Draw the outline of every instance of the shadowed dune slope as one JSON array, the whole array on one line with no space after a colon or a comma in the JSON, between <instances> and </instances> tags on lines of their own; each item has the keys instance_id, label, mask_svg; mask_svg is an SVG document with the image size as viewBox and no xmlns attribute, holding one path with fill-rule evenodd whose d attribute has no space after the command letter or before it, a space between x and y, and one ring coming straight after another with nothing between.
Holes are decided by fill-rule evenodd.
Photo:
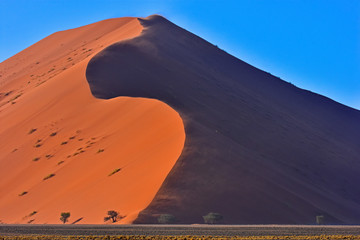
<instances>
[{"instance_id":1,"label":"shadowed dune slope","mask_svg":"<svg viewBox=\"0 0 360 240\"><path fill-rule=\"evenodd\" d=\"M87 67L86 75L92 92L96 97L106 99L118 96L143 97L158 99L168 104L180 113L185 125L186 138L183 152L151 203L136 219L136 223L154 223L158 215L164 213L173 214L180 223L202 223L202 216L210 212L217 212L223 214L225 223L254 224L278 223L295 224L313 224L317 215L324 214L326 223L360 223L360 145L360 112L325 97L296 87L270 74L255 68L159 16L153 16L139 20L144 29L141 35L135 38L111 45L92 58Z\"/></svg>"},{"instance_id":2,"label":"shadowed dune slope","mask_svg":"<svg viewBox=\"0 0 360 240\"><path fill-rule=\"evenodd\" d=\"M28 48L0 64L0 223L60 223L60 212L71 212L69 223L103 223L108 210L115 210L126 216L120 223L131 223L144 208L148 206L181 153L185 139L184 126L178 113L165 104L157 100L138 98L117 98L106 100L96 99L91 93L85 75L87 65L92 56L107 46L119 41L135 37L144 29L136 18L121 18L102 21L82 27L53 34Z\"/></svg>"}]
</instances>

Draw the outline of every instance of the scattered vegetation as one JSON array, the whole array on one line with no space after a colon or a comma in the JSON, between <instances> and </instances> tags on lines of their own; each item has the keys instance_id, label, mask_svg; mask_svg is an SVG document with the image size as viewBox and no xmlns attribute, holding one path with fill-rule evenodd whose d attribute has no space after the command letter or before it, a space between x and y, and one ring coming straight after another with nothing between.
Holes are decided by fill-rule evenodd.
<instances>
[{"instance_id":1,"label":"scattered vegetation","mask_svg":"<svg viewBox=\"0 0 360 240\"><path fill-rule=\"evenodd\" d=\"M206 214L208 215L203 216L204 222L207 224L215 224L219 223L223 220L223 216L221 214L212 212L210 213Z\"/></svg>"},{"instance_id":2,"label":"scattered vegetation","mask_svg":"<svg viewBox=\"0 0 360 240\"><path fill-rule=\"evenodd\" d=\"M125 216L118 215L120 214L118 212L113 210L109 210L107 213L108 216L104 217L104 222L111 220L113 223L116 222L121 219L125 217Z\"/></svg>"},{"instance_id":3,"label":"scattered vegetation","mask_svg":"<svg viewBox=\"0 0 360 240\"><path fill-rule=\"evenodd\" d=\"M37 83L35 87L37 87L41 85L47 81L42 81L39 83Z\"/></svg>"},{"instance_id":4,"label":"scattered vegetation","mask_svg":"<svg viewBox=\"0 0 360 240\"><path fill-rule=\"evenodd\" d=\"M37 212L38 211L33 211L33 212L29 214L29 218L30 217L36 214Z\"/></svg>"},{"instance_id":5,"label":"scattered vegetation","mask_svg":"<svg viewBox=\"0 0 360 240\"><path fill-rule=\"evenodd\" d=\"M174 215L168 214L162 214L158 217L157 221L158 219L158 223L163 224L172 224L176 223L176 219Z\"/></svg>"},{"instance_id":6,"label":"scattered vegetation","mask_svg":"<svg viewBox=\"0 0 360 240\"><path fill-rule=\"evenodd\" d=\"M280 235L262 236L203 236L181 235L159 235L155 236L133 235L114 235L112 236L108 235L88 236L84 235L78 236L52 235L13 235L9 236L0 236L0 240L50 240L48 239L57 240L271 240L269 239L283 240L341 240L345 239L350 240L360 240L360 235L307 235L293 236L295 235L287 236Z\"/></svg>"},{"instance_id":7,"label":"scattered vegetation","mask_svg":"<svg viewBox=\"0 0 360 240\"><path fill-rule=\"evenodd\" d=\"M114 170L107 176L111 176L115 174L121 170L121 168L118 168Z\"/></svg>"},{"instance_id":8,"label":"scattered vegetation","mask_svg":"<svg viewBox=\"0 0 360 240\"><path fill-rule=\"evenodd\" d=\"M99 149L97 152L97 153L101 153L104 152L104 149Z\"/></svg>"},{"instance_id":9,"label":"scattered vegetation","mask_svg":"<svg viewBox=\"0 0 360 240\"><path fill-rule=\"evenodd\" d=\"M43 180L46 180L51 178L55 176L56 175L52 173L43 178Z\"/></svg>"},{"instance_id":10,"label":"scattered vegetation","mask_svg":"<svg viewBox=\"0 0 360 240\"><path fill-rule=\"evenodd\" d=\"M82 147L81 147L77 149L75 153L74 152L72 156L76 156L77 155L85 152L85 149L84 151ZM69 157L72 155L67 156Z\"/></svg>"},{"instance_id":11,"label":"scattered vegetation","mask_svg":"<svg viewBox=\"0 0 360 240\"><path fill-rule=\"evenodd\" d=\"M36 157L31 161L36 161L40 160L40 157Z\"/></svg>"},{"instance_id":12,"label":"scattered vegetation","mask_svg":"<svg viewBox=\"0 0 360 240\"><path fill-rule=\"evenodd\" d=\"M39 142L38 145L37 143L34 147L38 148L42 146Z\"/></svg>"},{"instance_id":13,"label":"scattered vegetation","mask_svg":"<svg viewBox=\"0 0 360 240\"><path fill-rule=\"evenodd\" d=\"M316 215L316 222L319 226L320 225L324 224L324 219L326 218L322 215L318 215L317 217Z\"/></svg>"},{"instance_id":14,"label":"scattered vegetation","mask_svg":"<svg viewBox=\"0 0 360 240\"><path fill-rule=\"evenodd\" d=\"M14 101L22 95L23 94L19 94L17 95L11 99L10 98L9 102L13 102Z\"/></svg>"},{"instance_id":15,"label":"scattered vegetation","mask_svg":"<svg viewBox=\"0 0 360 240\"><path fill-rule=\"evenodd\" d=\"M68 220L68 219L70 216L70 212L62 212L61 215L60 219L63 223L64 225Z\"/></svg>"},{"instance_id":16,"label":"scattered vegetation","mask_svg":"<svg viewBox=\"0 0 360 240\"><path fill-rule=\"evenodd\" d=\"M13 91L10 91L6 93L3 95L6 96L10 95Z\"/></svg>"},{"instance_id":17,"label":"scattered vegetation","mask_svg":"<svg viewBox=\"0 0 360 240\"><path fill-rule=\"evenodd\" d=\"M26 191L24 191L17 196L23 196L27 194L29 192Z\"/></svg>"},{"instance_id":18,"label":"scattered vegetation","mask_svg":"<svg viewBox=\"0 0 360 240\"><path fill-rule=\"evenodd\" d=\"M52 137L57 135L57 132L53 132L49 135Z\"/></svg>"},{"instance_id":19,"label":"scattered vegetation","mask_svg":"<svg viewBox=\"0 0 360 240\"><path fill-rule=\"evenodd\" d=\"M49 158L53 157L53 155L47 154L45 157L49 159Z\"/></svg>"},{"instance_id":20,"label":"scattered vegetation","mask_svg":"<svg viewBox=\"0 0 360 240\"><path fill-rule=\"evenodd\" d=\"M76 136L72 136L68 138L71 139L69 140L75 139Z\"/></svg>"},{"instance_id":21,"label":"scattered vegetation","mask_svg":"<svg viewBox=\"0 0 360 240\"><path fill-rule=\"evenodd\" d=\"M56 164L58 165L62 165L60 164L64 163L64 161L60 161Z\"/></svg>"},{"instance_id":22,"label":"scattered vegetation","mask_svg":"<svg viewBox=\"0 0 360 240\"><path fill-rule=\"evenodd\" d=\"M37 130L36 128L32 128L28 133L29 134L31 134Z\"/></svg>"},{"instance_id":23,"label":"scattered vegetation","mask_svg":"<svg viewBox=\"0 0 360 240\"><path fill-rule=\"evenodd\" d=\"M65 141L60 144L63 145L64 145L68 143L69 142Z\"/></svg>"}]
</instances>

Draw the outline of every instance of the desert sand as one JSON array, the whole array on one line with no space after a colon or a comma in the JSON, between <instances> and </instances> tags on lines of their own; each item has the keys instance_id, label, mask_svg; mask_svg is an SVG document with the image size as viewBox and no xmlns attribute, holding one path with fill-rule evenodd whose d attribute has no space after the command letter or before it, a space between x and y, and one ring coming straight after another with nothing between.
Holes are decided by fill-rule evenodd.
<instances>
[{"instance_id":1,"label":"desert sand","mask_svg":"<svg viewBox=\"0 0 360 240\"><path fill-rule=\"evenodd\" d=\"M215 211L223 215L223 224L314 224L316 215L323 215L328 224L360 224L360 161L360 111L343 105L323 96L299 88L236 58L201 38L179 27L160 16L155 15L145 18L129 18L113 19L54 34L0 64L0 138L0 220L6 223L59 223L60 211L71 211L70 222L87 223L101 223L106 211L114 209L127 216L119 223L156 223L159 214L173 214L179 223L203 223L202 216Z\"/></svg>"},{"instance_id":2,"label":"desert sand","mask_svg":"<svg viewBox=\"0 0 360 240\"><path fill-rule=\"evenodd\" d=\"M152 202L137 218L136 223L156 223L158 214L167 213L174 215L180 223L203 223L202 217L212 211L223 215L225 224L315 224L316 215L324 215L327 223L360 224L360 158L360 111L343 105L323 96L301 89L270 74L245 63L197 36L179 27L158 15L139 20L145 29L138 37L114 44L92 58L87 67L87 78L94 96L105 99L120 96L142 97L158 99L166 103L180 113L185 125L186 139L183 152Z\"/></svg>"},{"instance_id":3,"label":"desert sand","mask_svg":"<svg viewBox=\"0 0 360 240\"><path fill-rule=\"evenodd\" d=\"M60 223L60 212L71 212L69 223L103 223L108 210L115 210L125 217L119 223L131 223L137 216L151 201L178 158L183 148L185 136L182 120L177 112L165 104L157 100L124 97L105 100L95 98L91 93L85 75L87 65L92 56L113 43L139 35L143 29L137 18L121 18L107 20L74 29L55 33L33 45L0 64L0 177L0 222L5 223Z\"/></svg>"}]
</instances>

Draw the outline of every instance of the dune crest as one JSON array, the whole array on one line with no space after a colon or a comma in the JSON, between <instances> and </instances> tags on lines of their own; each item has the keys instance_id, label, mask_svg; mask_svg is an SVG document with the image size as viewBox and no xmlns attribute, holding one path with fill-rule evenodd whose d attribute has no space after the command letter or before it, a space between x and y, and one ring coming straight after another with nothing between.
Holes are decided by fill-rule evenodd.
<instances>
[{"instance_id":1,"label":"dune crest","mask_svg":"<svg viewBox=\"0 0 360 240\"><path fill-rule=\"evenodd\" d=\"M326 223L360 224L360 190L357 185L360 180L360 167L358 159L360 152L360 111L345 106L323 96L299 88L252 66L230 55L217 47L157 15L146 18L130 18L112 19L53 34L0 64L0 137L4 140L0 146L0 221L7 223L59 223L60 212L71 212L70 222L85 223L102 223L107 210L116 210L126 216L119 223L156 223L159 214L173 214L179 223L203 223L202 217L211 211L224 215L224 223L237 224L313 224L317 215L324 215Z\"/></svg>"},{"instance_id":2,"label":"dune crest","mask_svg":"<svg viewBox=\"0 0 360 240\"><path fill-rule=\"evenodd\" d=\"M203 223L202 217L211 211L224 215L224 223L237 224L314 224L316 215L324 215L327 223L360 224L360 190L357 185L360 180L359 156L360 152L360 112L325 97L299 88L252 66L232 56L215 46L159 16L152 16L138 21L145 27L142 34L137 37L111 45L92 58L88 65L86 73L92 93L99 98L107 99L117 96L144 97L162 100L179 112L184 121L186 140L183 152L151 203L136 219L135 223L156 223L158 214L166 213L174 215L180 223Z\"/></svg>"},{"instance_id":3,"label":"dune crest","mask_svg":"<svg viewBox=\"0 0 360 240\"><path fill-rule=\"evenodd\" d=\"M103 223L108 210L116 210L124 217L119 223L131 223L137 216L152 200L167 175L180 155L185 141L185 135L182 120L177 112L158 100L125 97L102 100L94 98L91 93L85 75L85 71L89 60L104 48L116 42L138 36L143 29L137 18L121 18L106 20L75 29L55 33L33 45L0 64L0 176L0 222L5 223L60 223L60 212L71 212L69 223Z\"/></svg>"}]
</instances>

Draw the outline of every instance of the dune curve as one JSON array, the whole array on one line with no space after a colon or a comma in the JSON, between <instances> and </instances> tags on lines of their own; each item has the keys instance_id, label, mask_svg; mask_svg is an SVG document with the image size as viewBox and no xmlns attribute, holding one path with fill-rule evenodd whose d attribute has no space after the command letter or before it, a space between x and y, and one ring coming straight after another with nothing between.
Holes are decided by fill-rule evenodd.
<instances>
[{"instance_id":1,"label":"dune curve","mask_svg":"<svg viewBox=\"0 0 360 240\"><path fill-rule=\"evenodd\" d=\"M156 223L159 214L166 213L174 215L180 223L203 223L202 217L210 212L218 212L224 216L224 223L237 224L314 224L316 215L324 215L327 223L342 223L353 224L360 223L360 190L356 184L360 179L360 167L358 159L360 152L360 112L325 97L299 88L252 66L232 56L215 46L159 16L153 16L139 20L144 27L143 33L136 38L113 44L91 59L86 72L93 95L104 99L120 96L142 97L158 99L168 104L180 113L185 125L186 140L183 152L151 203L138 217L134 223Z\"/></svg>"},{"instance_id":2,"label":"dune curve","mask_svg":"<svg viewBox=\"0 0 360 240\"><path fill-rule=\"evenodd\" d=\"M137 216L152 200L170 170L180 155L185 141L184 127L179 114L167 105L157 100L124 97L105 100L97 99L92 96L85 76L86 67L92 56L113 43L138 36L143 29L137 18L121 18L106 20L78 28L55 33L33 45L0 64L0 176L0 223L60 223L60 212L71 212L69 223L102 223L108 210L116 210L124 217L119 223L131 223Z\"/></svg>"}]
</instances>

